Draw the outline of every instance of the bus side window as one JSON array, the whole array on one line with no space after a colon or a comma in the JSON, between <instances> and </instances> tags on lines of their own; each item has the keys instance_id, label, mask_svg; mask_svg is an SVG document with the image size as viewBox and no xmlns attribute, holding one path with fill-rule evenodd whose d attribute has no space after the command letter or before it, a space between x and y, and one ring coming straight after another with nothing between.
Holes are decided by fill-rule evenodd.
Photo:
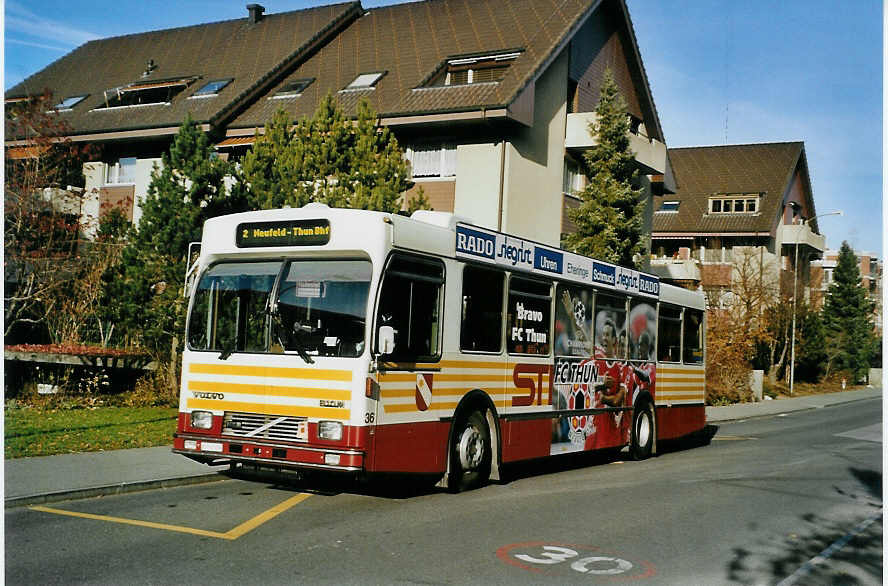
<instances>
[{"instance_id":1,"label":"bus side window","mask_svg":"<svg viewBox=\"0 0 888 586\"><path fill-rule=\"evenodd\" d=\"M596 293L595 300L595 325L594 340L596 356L621 359L626 359L626 297Z\"/></svg>"},{"instance_id":2,"label":"bus side window","mask_svg":"<svg viewBox=\"0 0 888 586\"><path fill-rule=\"evenodd\" d=\"M472 266L465 266L463 275L462 306L460 348L465 351L484 352L501 352L502 329L504 273L498 270Z\"/></svg>"},{"instance_id":3,"label":"bus side window","mask_svg":"<svg viewBox=\"0 0 888 586\"><path fill-rule=\"evenodd\" d=\"M645 300L632 299L630 304L629 323L628 322L630 359L634 360L653 361L656 342L657 326L657 316L655 307Z\"/></svg>"},{"instance_id":4,"label":"bus side window","mask_svg":"<svg viewBox=\"0 0 888 586\"><path fill-rule=\"evenodd\" d=\"M551 284L512 276L510 280L508 302L507 350L510 354L548 355L551 347L550 319L551 313Z\"/></svg>"},{"instance_id":5,"label":"bus side window","mask_svg":"<svg viewBox=\"0 0 888 586\"><path fill-rule=\"evenodd\" d=\"M391 326L395 331L395 350L386 357L398 361L411 362L436 360L440 353L440 318L442 287L444 280L444 265L439 261L398 254L392 257L386 270L380 295L376 327Z\"/></svg>"},{"instance_id":6,"label":"bus side window","mask_svg":"<svg viewBox=\"0 0 888 586\"><path fill-rule=\"evenodd\" d=\"M665 305L661 305L659 311L658 343L657 358L658 362L680 362L681 328L681 309Z\"/></svg>"},{"instance_id":7,"label":"bus side window","mask_svg":"<svg viewBox=\"0 0 888 586\"><path fill-rule=\"evenodd\" d=\"M703 314L700 310L685 309L684 318L684 349L683 356L685 364L699 364L703 362Z\"/></svg>"}]
</instances>

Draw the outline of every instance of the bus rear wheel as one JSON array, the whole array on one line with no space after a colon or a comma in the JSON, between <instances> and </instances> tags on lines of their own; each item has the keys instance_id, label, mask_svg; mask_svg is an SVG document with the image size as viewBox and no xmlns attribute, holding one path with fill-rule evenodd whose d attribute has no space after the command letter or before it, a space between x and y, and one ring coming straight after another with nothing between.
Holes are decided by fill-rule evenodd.
<instances>
[{"instance_id":1,"label":"bus rear wheel","mask_svg":"<svg viewBox=\"0 0 888 586\"><path fill-rule=\"evenodd\" d=\"M450 469L448 477L448 486L454 493L472 489L482 485L488 480L491 468L491 444L490 433L486 422L483 413L479 411L473 411L466 417L459 418L455 425L450 448Z\"/></svg>"},{"instance_id":2,"label":"bus rear wheel","mask_svg":"<svg viewBox=\"0 0 888 586\"><path fill-rule=\"evenodd\" d=\"M653 407L651 403L647 401L638 405L634 411L633 421L631 433L630 454L634 460L643 460L648 458L652 455L655 432L655 424Z\"/></svg>"}]
</instances>

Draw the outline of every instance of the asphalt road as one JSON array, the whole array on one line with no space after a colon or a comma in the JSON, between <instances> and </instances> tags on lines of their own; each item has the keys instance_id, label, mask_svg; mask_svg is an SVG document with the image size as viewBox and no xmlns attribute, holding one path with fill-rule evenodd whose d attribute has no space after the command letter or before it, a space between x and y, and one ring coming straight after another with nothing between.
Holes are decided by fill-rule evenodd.
<instances>
[{"instance_id":1,"label":"asphalt road","mask_svg":"<svg viewBox=\"0 0 888 586\"><path fill-rule=\"evenodd\" d=\"M8 510L5 514L5 579L7 584L288 584L311 583L436 584L607 583L632 584L878 584L882 582L881 400L875 399L832 408L721 425L708 445L680 445L646 462L624 462L618 457L513 468L507 481L464 494L450 494L395 479L367 486L323 481L312 492L297 484L286 486L239 480Z\"/></svg>"}]
</instances>

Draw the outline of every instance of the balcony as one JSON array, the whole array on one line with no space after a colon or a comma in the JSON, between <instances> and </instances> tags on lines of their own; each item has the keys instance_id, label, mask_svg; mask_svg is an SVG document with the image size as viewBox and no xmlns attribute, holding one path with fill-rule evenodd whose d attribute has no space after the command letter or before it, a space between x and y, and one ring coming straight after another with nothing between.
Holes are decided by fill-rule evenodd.
<instances>
[{"instance_id":1,"label":"balcony","mask_svg":"<svg viewBox=\"0 0 888 586\"><path fill-rule=\"evenodd\" d=\"M819 256L826 248L826 239L824 235L814 233L808 224L792 224L790 225L779 225L777 233L777 239L784 246L788 246L792 247L796 246L807 247L811 249L810 251Z\"/></svg>"},{"instance_id":2,"label":"balcony","mask_svg":"<svg viewBox=\"0 0 888 586\"><path fill-rule=\"evenodd\" d=\"M646 175L653 175L664 174L666 170L666 145L654 139L650 139L643 135L629 132L630 147L635 154L635 159L639 166L642 173ZM597 114L593 112L567 113L565 144L566 149L586 150L598 144L589 132L589 124L597 119Z\"/></svg>"}]
</instances>

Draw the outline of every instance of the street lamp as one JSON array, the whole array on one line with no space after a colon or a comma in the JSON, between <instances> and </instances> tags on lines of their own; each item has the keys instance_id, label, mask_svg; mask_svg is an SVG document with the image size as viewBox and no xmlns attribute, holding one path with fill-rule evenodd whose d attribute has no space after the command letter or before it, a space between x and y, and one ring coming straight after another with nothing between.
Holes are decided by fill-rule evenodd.
<instances>
[{"instance_id":1,"label":"street lamp","mask_svg":"<svg viewBox=\"0 0 888 586\"><path fill-rule=\"evenodd\" d=\"M792 316L791 350L790 381L790 396L793 396L794 382L795 354L796 320L796 301L797 295L798 273L799 269L798 264L798 259L799 239L801 227L812 220L827 216L836 215L843 216L843 210L836 210L834 211L818 215L808 220L803 220L798 226L796 230L796 241L794 267L794 282L793 293Z\"/></svg>"}]
</instances>

